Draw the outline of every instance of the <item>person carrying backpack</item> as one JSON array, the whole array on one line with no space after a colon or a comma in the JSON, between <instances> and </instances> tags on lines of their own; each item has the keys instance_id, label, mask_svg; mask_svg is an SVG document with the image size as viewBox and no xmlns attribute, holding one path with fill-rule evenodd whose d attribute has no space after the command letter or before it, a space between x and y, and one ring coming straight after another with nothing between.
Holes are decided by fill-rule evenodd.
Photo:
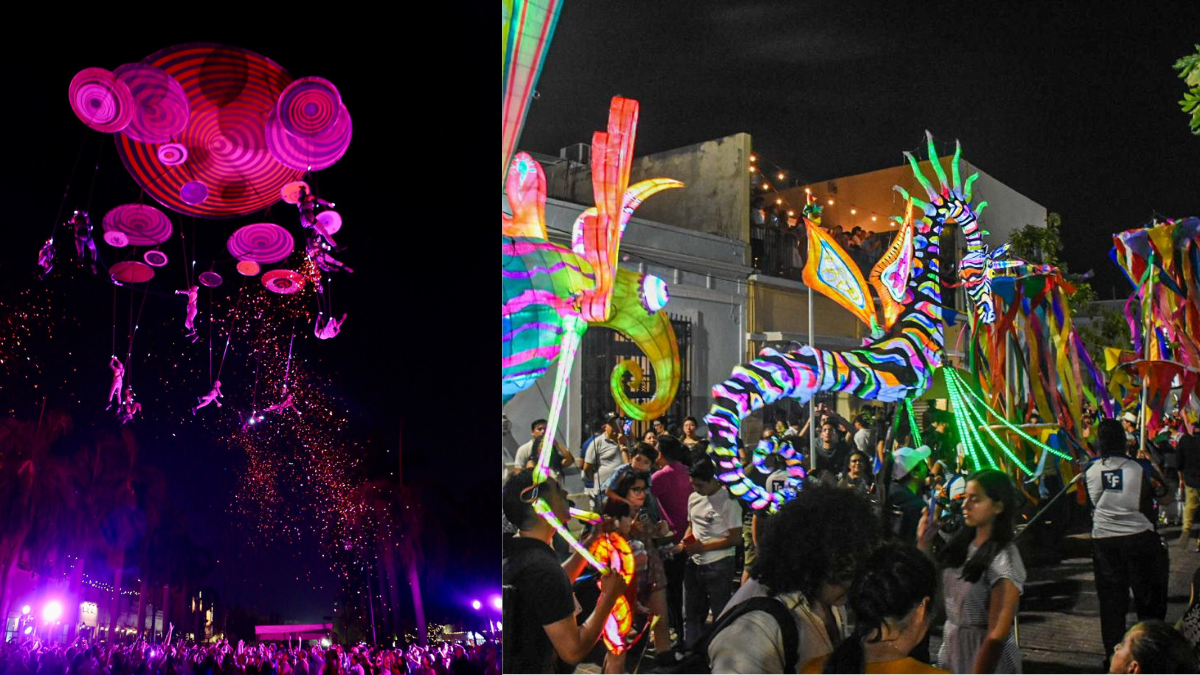
<instances>
[{"instance_id":1,"label":"person carrying backpack","mask_svg":"<svg viewBox=\"0 0 1200 675\"><path fill-rule=\"evenodd\" d=\"M851 490L815 485L807 488L763 524L759 542L759 553L751 571L751 578L730 601L725 611L693 651L675 659L677 670L660 672L775 673L797 672L798 666L831 653L845 635L844 609L848 589L858 570L881 537L881 524L873 506L864 496Z\"/></svg>"}]
</instances>

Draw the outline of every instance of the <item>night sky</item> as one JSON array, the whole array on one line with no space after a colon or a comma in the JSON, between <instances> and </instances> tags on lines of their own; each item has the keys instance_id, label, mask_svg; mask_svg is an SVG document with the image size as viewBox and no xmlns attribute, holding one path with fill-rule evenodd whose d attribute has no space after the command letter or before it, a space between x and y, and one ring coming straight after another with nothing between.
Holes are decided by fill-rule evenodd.
<instances>
[{"instance_id":1,"label":"night sky","mask_svg":"<svg viewBox=\"0 0 1200 675\"><path fill-rule=\"evenodd\" d=\"M519 147L556 155L561 147L590 140L592 131L603 128L610 97L618 94L641 101L636 153L648 154L747 131L765 167L777 164L808 183L902 164L905 149L925 157L924 130L932 131L941 153L949 154L957 137L967 159L986 172L1062 216L1066 261L1073 272L1095 268L1097 293L1103 298L1126 282L1107 256L1112 232L1139 226L1156 213L1170 217L1200 214L1200 137L1192 136L1178 104L1186 85L1170 66L1200 41L1200 4L1193 2L1135 3L915 3L754 1L684 3L566 2Z\"/></svg>"},{"instance_id":2,"label":"night sky","mask_svg":"<svg viewBox=\"0 0 1200 675\"><path fill-rule=\"evenodd\" d=\"M70 109L66 90L75 72L93 65L111 70L175 44L216 41L252 50L282 65L294 77L317 75L334 82L353 118L355 136L344 158L309 181L346 219L337 241L347 249L335 255L356 270L333 280L334 311L349 314L343 333L328 342L314 339L311 323L296 325L295 359L315 397L334 402L345 420L345 441L355 443L359 467L386 476L395 471L403 425L403 482L418 491L426 516L425 614L431 622L473 617L469 600L499 591L498 537L493 516L499 505L496 477L478 422L461 414L478 403L463 400L463 355L474 346L459 312L436 291L447 266L446 246L431 235L425 209L443 191L445 171L423 131L434 115L421 111L405 93L426 88L427 72L371 27L312 25L303 34L274 25L212 30L164 19L159 30L101 34L59 26L31 27L23 40L5 42L3 62L16 65L9 86L0 198L5 210L0 258L0 301L30 305L23 291L35 289L34 308L59 318L49 339L32 347L59 381L2 383L0 413L36 419L42 394L75 417L77 431L118 428L102 408L110 374L106 365L115 331L118 356L126 354L130 299L128 287L117 291L117 326L113 328L113 289L104 275L85 274L76 264L70 236L59 230L56 271L44 285L35 277L38 247L50 235L68 179L72 182L60 221L89 202L100 257L112 264L115 251L102 241L101 218L113 206L139 201L140 190L120 162L110 136L87 130ZM215 262L226 283L213 294L220 316L237 296L241 281L224 249L227 237L240 225L266 221L283 224L303 244L295 207L279 202L268 211L228 220L199 220L169 212L177 234L162 246L171 261L150 284L136 340L131 378L146 414L134 427L144 460L165 472L172 504L181 509L194 536L221 561L206 583L217 588L224 601L292 621L317 622L332 614L337 582L315 534L319 521L286 505L271 514L272 539L258 533L262 513L245 513L234 498L247 456L219 440L235 423L230 400L256 395L259 409L270 395L264 387L251 395L255 363L246 340L235 334L222 376L226 408L207 407L194 419L186 412L208 383L208 295L202 288L198 344L182 338L184 299L171 294L184 286L180 227L196 245L197 273ZM255 338L288 346L291 324ZM215 369L225 342L214 337ZM407 593L400 598L409 616Z\"/></svg>"}]
</instances>

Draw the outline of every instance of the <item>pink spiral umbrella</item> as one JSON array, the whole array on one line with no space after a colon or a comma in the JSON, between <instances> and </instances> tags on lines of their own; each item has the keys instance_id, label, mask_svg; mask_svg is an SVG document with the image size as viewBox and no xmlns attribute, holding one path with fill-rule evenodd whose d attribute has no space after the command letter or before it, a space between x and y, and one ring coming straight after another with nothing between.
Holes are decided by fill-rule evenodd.
<instances>
[{"instance_id":1,"label":"pink spiral umbrella","mask_svg":"<svg viewBox=\"0 0 1200 675\"><path fill-rule=\"evenodd\" d=\"M299 203L302 191L311 193L311 189L307 183L303 181L295 181L284 185L281 189L281 197L286 203L295 205Z\"/></svg>"},{"instance_id":2,"label":"pink spiral umbrella","mask_svg":"<svg viewBox=\"0 0 1200 675\"><path fill-rule=\"evenodd\" d=\"M301 138L288 133L276 112L272 111L266 123L266 134L267 146L272 157L284 166L301 171L309 170L314 171L326 168L337 162L345 153L349 146L352 135L352 122L348 110L342 105L336 121L330 128L320 135Z\"/></svg>"},{"instance_id":3,"label":"pink spiral umbrella","mask_svg":"<svg viewBox=\"0 0 1200 675\"><path fill-rule=\"evenodd\" d=\"M102 68L86 68L75 75L69 86L69 98L73 111L84 124L95 130L107 133L112 133L120 131L129 125L134 113L134 100L128 86L112 72Z\"/></svg>"},{"instance_id":4,"label":"pink spiral umbrella","mask_svg":"<svg viewBox=\"0 0 1200 675\"><path fill-rule=\"evenodd\" d=\"M152 250L144 253L143 258L147 264L153 267L164 267L168 262L168 258L166 254L157 250Z\"/></svg>"},{"instance_id":5,"label":"pink spiral umbrella","mask_svg":"<svg viewBox=\"0 0 1200 675\"><path fill-rule=\"evenodd\" d=\"M166 215L153 206L138 204L125 204L110 210L103 218L103 229L107 232L118 231L127 235L129 243L138 246L148 246L162 243L171 237L173 230L172 224Z\"/></svg>"},{"instance_id":6,"label":"pink spiral umbrella","mask_svg":"<svg viewBox=\"0 0 1200 675\"><path fill-rule=\"evenodd\" d=\"M159 146L156 152L158 160L165 165L170 166L175 166L181 164L187 160L188 154L186 149L183 145L176 143L170 143Z\"/></svg>"},{"instance_id":7,"label":"pink spiral umbrella","mask_svg":"<svg viewBox=\"0 0 1200 675\"><path fill-rule=\"evenodd\" d=\"M270 291L281 294L293 294L302 290L306 279L298 273L290 270L276 269L263 274L262 279L263 285Z\"/></svg>"},{"instance_id":8,"label":"pink spiral umbrella","mask_svg":"<svg viewBox=\"0 0 1200 675\"><path fill-rule=\"evenodd\" d=\"M342 217L336 211L329 210L320 212L315 219L322 224L327 234L332 235L337 233L342 228Z\"/></svg>"},{"instance_id":9,"label":"pink spiral umbrella","mask_svg":"<svg viewBox=\"0 0 1200 675\"><path fill-rule=\"evenodd\" d=\"M141 262L133 261L123 261L115 264L110 268L111 277L116 280L123 283L144 283L154 278L155 274L153 268Z\"/></svg>"},{"instance_id":10,"label":"pink spiral umbrella","mask_svg":"<svg viewBox=\"0 0 1200 675\"><path fill-rule=\"evenodd\" d=\"M311 138L323 135L336 123L342 107L340 94L332 83L320 77L307 77L293 81L281 95L275 109L276 114L284 130L297 138Z\"/></svg>"},{"instance_id":11,"label":"pink spiral umbrella","mask_svg":"<svg viewBox=\"0 0 1200 675\"><path fill-rule=\"evenodd\" d=\"M232 256L241 261L251 261L268 264L280 262L294 251L295 246L293 237L287 230L278 225L270 223L259 223L245 226L234 232L227 242L227 249Z\"/></svg>"},{"instance_id":12,"label":"pink spiral umbrella","mask_svg":"<svg viewBox=\"0 0 1200 675\"><path fill-rule=\"evenodd\" d=\"M159 203L174 211L207 218L228 218L261 210L278 200L281 187L300 178L302 172L277 162L266 147L266 119L293 78L281 66L258 54L235 47L213 44L185 44L163 49L142 62L162 70L182 88L190 111L185 126L172 140L185 148L188 157L179 164L169 164L159 157L155 144L138 142L124 133L117 137L118 152L133 179Z\"/></svg>"},{"instance_id":13,"label":"pink spiral umbrella","mask_svg":"<svg viewBox=\"0 0 1200 675\"><path fill-rule=\"evenodd\" d=\"M165 143L170 141L187 127L190 111L188 99L181 85L161 68L144 63L120 65L113 73L127 84L134 100L134 111L132 120L122 133L134 141L145 143Z\"/></svg>"},{"instance_id":14,"label":"pink spiral umbrella","mask_svg":"<svg viewBox=\"0 0 1200 675\"><path fill-rule=\"evenodd\" d=\"M217 273L212 271L207 271L200 274L198 278L200 284L211 288L220 286L223 280L221 276Z\"/></svg>"}]
</instances>

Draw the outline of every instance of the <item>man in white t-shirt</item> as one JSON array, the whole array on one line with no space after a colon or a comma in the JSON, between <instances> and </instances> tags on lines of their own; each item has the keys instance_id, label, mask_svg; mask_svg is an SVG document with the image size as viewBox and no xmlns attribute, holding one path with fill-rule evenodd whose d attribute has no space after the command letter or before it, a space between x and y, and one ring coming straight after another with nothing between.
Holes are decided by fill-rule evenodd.
<instances>
[{"instance_id":1,"label":"man in white t-shirt","mask_svg":"<svg viewBox=\"0 0 1200 675\"><path fill-rule=\"evenodd\" d=\"M1153 485L1166 483L1148 460L1131 458L1125 455L1126 441L1125 431L1117 420L1108 419L1098 422L1096 448L1101 455L1090 461L1084 471L1084 480L1093 513L1092 537L1095 584L1100 603L1101 632L1106 654L1111 655L1124 636L1130 590L1133 594L1138 620L1164 619L1166 614L1169 570L1168 553L1162 540L1155 530Z\"/></svg>"},{"instance_id":2,"label":"man in white t-shirt","mask_svg":"<svg viewBox=\"0 0 1200 675\"><path fill-rule=\"evenodd\" d=\"M535 441L544 437L548 424L547 419L538 419L531 424L531 439L517 449L515 457L515 473L528 468L532 468L537 462L539 458L534 452ZM556 440L554 445L559 457L552 456L550 469L552 476L561 483L562 479L562 472L567 468L574 465L575 461L574 457L560 441Z\"/></svg>"},{"instance_id":3,"label":"man in white t-shirt","mask_svg":"<svg viewBox=\"0 0 1200 675\"><path fill-rule=\"evenodd\" d=\"M597 424L597 429L602 431L601 435L595 438L588 447L584 459L583 470L585 474L593 479L593 487L588 489L588 494L595 498L612 473L619 467L625 463L620 447L617 442L617 423L612 420L603 420Z\"/></svg>"},{"instance_id":4,"label":"man in white t-shirt","mask_svg":"<svg viewBox=\"0 0 1200 675\"><path fill-rule=\"evenodd\" d=\"M689 472L694 492L689 496L688 507L689 528L677 548L689 554L684 577L684 639L687 645L693 645L700 637L710 611L714 617L718 617L733 593L736 547L742 536L742 509L739 501L728 494L715 476L715 468L710 460L704 459L696 463Z\"/></svg>"}]
</instances>

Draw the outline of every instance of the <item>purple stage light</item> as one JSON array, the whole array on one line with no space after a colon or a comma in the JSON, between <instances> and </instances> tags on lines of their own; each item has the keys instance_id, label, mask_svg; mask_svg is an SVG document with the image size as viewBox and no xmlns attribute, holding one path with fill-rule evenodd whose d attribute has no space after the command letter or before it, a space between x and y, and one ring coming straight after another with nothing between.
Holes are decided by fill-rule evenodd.
<instances>
[{"instance_id":1,"label":"purple stage light","mask_svg":"<svg viewBox=\"0 0 1200 675\"><path fill-rule=\"evenodd\" d=\"M51 601L43 607L43 619L48 622L56 621L62 616L62 606L60 602L56 601Z\"/></svg>"},{"instance_id":2,"label":"purple stage light","mask_svg":"<svg viewBox=\"0 0 1200 675\"><path fill-rule=\"evenodd\" d=\"M479 600L475 600L471 602L473 609L477 610L477 611L481 609L482 605L480 601Z\"/></svg>"}]
</instances>

